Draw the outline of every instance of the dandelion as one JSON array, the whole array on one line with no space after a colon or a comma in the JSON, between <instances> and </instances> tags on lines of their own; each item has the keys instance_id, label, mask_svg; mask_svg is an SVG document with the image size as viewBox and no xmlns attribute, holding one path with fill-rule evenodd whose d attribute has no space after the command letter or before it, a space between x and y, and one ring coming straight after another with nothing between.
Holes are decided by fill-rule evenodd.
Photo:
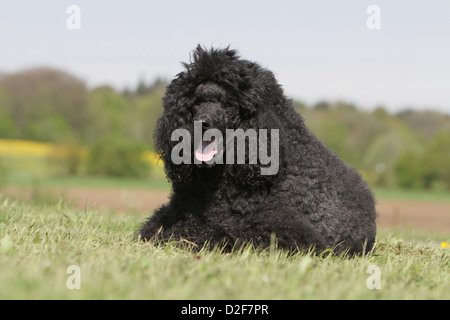
<instances>
[{"instance_id":1,"label":"dandelion","mask_svg":"<svg viewBox=\"0 0 450 320\"><path fill-rule=\"evenodd\" d=\"M442 248L450 248L450 244L446 242L442 242L441 245Z\"/></svg>"}]
</instances>

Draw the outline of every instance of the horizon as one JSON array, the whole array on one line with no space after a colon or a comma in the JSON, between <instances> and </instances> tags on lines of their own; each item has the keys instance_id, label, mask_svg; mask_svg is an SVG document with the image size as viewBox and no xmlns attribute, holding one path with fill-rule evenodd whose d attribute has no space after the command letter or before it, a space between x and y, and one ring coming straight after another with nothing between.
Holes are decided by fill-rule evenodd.
<instances>
[{"instance_id":1,"label":"horizon","mask_svg":"<svg viewBox=\"0 0 450 320\"><path fill-rule=\"evenodd\" d=\"M307 108L314 109L318 104L325 103L329 105L332 108L340 104L352 107L358 111L373 112L380 108L387 112L389 114L395 116L407 112L425 112L438 113L450 117L450 111L445 110L441 110L432 106L424 107L409 105L393 110L388 107L387 105L377 104L369 106L362 106L349 99L332 98L330 99L320 99L308 102L301 98L297 98L290 96L285 91L285 95L292 100L294 104L300 104ZM163 84L165 89L167 85L169 85L172 80L156 76L155 78L148 80L139 77L132 87L117 87L109 83L101 83L93 85L89 85L84 79L73 73L63 69L50 66L33 66L12 72L4 72L0 69L0 82L2 77L31 70L42 68L57 71L68 73L84 83L87 91L90 91L103 88L108 88L114 90L116 93L121 94L131 93L138 94L137 91L139 85L143 80L143 84L147 86L147 88L159 84Z\"/></svg>"},{"instance_id":2,"label":"horizon","mask_svg":"<svg viewBox=\"0 0 450 320\"><path fill-rule=\"evenodd\" d=\"M0 63L0 71L9 74L33 67L47 66L65 71L83 80L89 88L107 85L119 91L136 87L141 79L148 83L160 78L170 81L183 69L181 62L189 61L190 54L198 43L208 47L229 47L237 50L242 58L254 61L273 72L288 97L311 105L324 101L345 101L365 110L372 110L381 105L391 114L406 110L434 110L450 115L450 99L447 89L450 71L450 3L435 0L432 8L424 1L363 1L349 0L338 3L323 0L319 3L295 2L248 1L244 3L235 1L212 4L206 1L184 2L154 2L137 5L99 2L46 0L38 3L15 2L4 5L0 19L0 35L0 40L5 46ZM69 29L71 12L67 12L71 4L80 8L80 29ZM369 9L372 4L379 7L379 29L368 28L373 14Z\"/></svg>"},{"instance_id":3,"label":"horizon","mask_svg":"<svg viewBox=\"0 0 450 320\"><path fill-rule=\"evenodd\" d=\"M355 103L354 101L342 99L320 99L316 101L308 102L301 98L295 98L290 96L285 93L286 96L292 100L294 104L300 104L307 108L314 109L319 103L326 103L332 108L337 105L341 104L355 108L355 110L360 111L373 112L378 109L381 108L389 114L396 115L411 111L416 112L425 112L438 113L450 117L450 111L444 110L440 110L436 108L430 107L407 106L393 110L389 108L389 106L380 104L369 106L362 106ZM28 68L22 69L12 72L4 72L0 69L0 81L6 76L18 73L41 68L68 73L72 76L74 76L85 84L86 90L90 91L103 88L108 88L113 90L119 94L138 94L137 92L140 81L144 81L144 85L148 88L160 84L164 85L164 91L166 86L170 84L171 79L162 78L158 76L150 80L146 81L145 79L139 78L133 86L134 87L125 87L119 88L107 83L101 83L94 85L89 85L86 81L75 74L66 70L49 66L33 66Z\"/></svg>"}]
</instances>

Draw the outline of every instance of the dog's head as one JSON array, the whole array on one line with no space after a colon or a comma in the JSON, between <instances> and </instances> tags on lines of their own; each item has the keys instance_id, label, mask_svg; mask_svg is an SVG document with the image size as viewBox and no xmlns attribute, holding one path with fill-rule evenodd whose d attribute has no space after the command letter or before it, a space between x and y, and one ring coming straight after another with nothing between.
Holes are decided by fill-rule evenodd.
<instances>
[{"instance_id":1,"label":"dog's head","mask_svg":"<svg viewBox=\"0 0 450 320\"><path fill-rule=\"evenodd\" d=\"M277 119L286 103L286 99L273 74L255 63L238 58L237 52L228 48L206 50L199 45L194 52L190 63L184 63L185 70L177 75L168 87L163 101L164 107L164 112L157 125L155 136L157 150L164 162L168 178L176 184L190 184L194 170L207 170L217 163L208 163L218 154L218 145L225 142L214 136L207 140L195 140L194 135L199 132L204 133L210 129L215 129L225 138L228 129L256 129L281 129ZM179 144L179 140L173 138L172 133L178 129L182 129L187 131L192 139L190 146L190 160L183 163L174 163L172 158L174 147ZM240 169L235 166L223 171L229 174L241 170L258 170L258 164L242 164ZM256 179L257 174L251 173L249 179Z\"/></svg>"}]
</instances>

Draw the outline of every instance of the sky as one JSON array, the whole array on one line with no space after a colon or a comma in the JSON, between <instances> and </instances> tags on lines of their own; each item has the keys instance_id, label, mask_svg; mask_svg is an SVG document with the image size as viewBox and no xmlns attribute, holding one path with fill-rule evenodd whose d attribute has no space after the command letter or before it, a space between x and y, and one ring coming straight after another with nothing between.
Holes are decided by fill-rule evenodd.
<instances>
[{"instance_id":1,"label":"sky","mask_svg":"<svg viewBox=\"0 0 450 320\"><path fill-rule=\"evenodd\" d=\"M254 61L273 72L288 96L311 104L323 100L343 100L371 110L380 105L394 112L407 108L440 110L450 114L450 1L446 0L327 0L306 1L282 0L275 1L233 0L221 1L191 0L129 1L48 0L32 1L16 0L0 3L0 72L10 73L36 66L48 66L63 69L86 81L87 86L110 85L120 90L126 87L134 87L140 78L150 82L158 76L170 80L182 70L181 62L188 62L190 53L199 44L209 47L229 47L239 51L241 57ZM66 21L72 17L66 10L71 4L80 7L80 29L69 29ZM370 4L379 7L378 17L367 11ZM367 19L378 22L379 29L368 29Z\"/></svg>"}]
</instances>

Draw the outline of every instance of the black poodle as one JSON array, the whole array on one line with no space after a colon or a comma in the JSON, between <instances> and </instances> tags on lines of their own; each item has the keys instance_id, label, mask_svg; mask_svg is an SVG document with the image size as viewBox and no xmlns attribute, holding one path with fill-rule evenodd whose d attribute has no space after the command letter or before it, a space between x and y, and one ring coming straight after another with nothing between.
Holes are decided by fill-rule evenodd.
<instances>
[{"instance_id":1,"label":"black poodle","mask_svg":"<svg viewBox=\"0 0 450 320\"><path fill-rule=\"evenodd\" d=\"M256 63L240 59L236 51L228 49L205 49L198 45L189 64L184 64L186 70L178 74L168 87L163 102L165 111L157 123L155 133L156 147L164 163L167 176L172 183L171 201L157 210L143 225L139 231L142 240L184 240L198 248L220 245L230 249L250 242L256 247L267 247L275 241L279 247L287 249L312 249L319 253L331 248L336 253L359 254L370 251L374 244L376 232L376 214L373 195L358 173L340 160L338 156L326 148L307 128L302 117L295 109L291 100L284 96L282 89L271 72ZM250 151L250 134L245 141L245 161L238 161L239 151L236 143L233 150L225 147L227 141L215 137L186 140L195 136L194 126L203 134L209 129L217 129L225 138L230 130L249 132L251 128L262 137L268 136L268 142L258 147L264 152L255 160ZM262 155L274 155L272 163L263 162ZM182 141L189 144L189 148L180 148ZM220 153L218 143L224 145ZM228 161L217 161L220 157Z\"/></svg>"}]
</instances>

